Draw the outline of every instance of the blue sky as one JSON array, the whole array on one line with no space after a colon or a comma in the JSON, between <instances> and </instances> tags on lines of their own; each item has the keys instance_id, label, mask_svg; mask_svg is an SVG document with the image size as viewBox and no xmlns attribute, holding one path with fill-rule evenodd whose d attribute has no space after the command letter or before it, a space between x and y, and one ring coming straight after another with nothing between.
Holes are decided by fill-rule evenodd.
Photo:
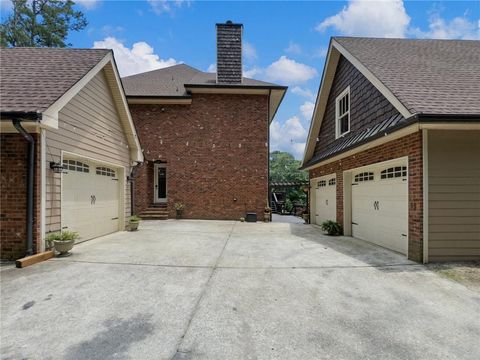
<instances>
[{"instance_id":1,"label":"blue sky","mask_svg":"<svg viewBox=\"0 0 480 360\"><path fill-rule=\"evenodd\" d=\"M432 38L479 38L480 1L404 1L398 0L376 1L311 1L307 2L289 1L242 1L115 1L83 0L77 2L77 6L84 12L89 22L87 29L70 35L69 42L75 47L106 47L113 48L122 75L146 71L183 62L204 71L214 69L216 57L215 40L215 23L230 20L244 24L244 72L248 76L289 86L289 90L271 126L271 148L288 151L301 158L325 59L326 50L331 36L340 35L387 37ZM8 3L2 0L2 19L9 10Z\"/></svg>"}]
</instances>

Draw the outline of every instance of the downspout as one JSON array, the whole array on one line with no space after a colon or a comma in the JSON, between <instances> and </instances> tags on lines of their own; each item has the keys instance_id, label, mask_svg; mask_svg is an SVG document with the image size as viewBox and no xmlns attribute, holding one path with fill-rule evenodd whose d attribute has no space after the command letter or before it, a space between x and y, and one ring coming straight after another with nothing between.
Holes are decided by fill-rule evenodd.
<instances>
[{"instance_id":1,"label":"downspout","mask_svg":"<svg viewBox=\"0 0 480 360\"><path fill-rule=\"evenodd\" d=\"M27 167L27 208L26 213L27 247L26 255L28 256L33 254L33 225L34 219L33 215L34 195L34 171L35 141L33 137L21 126L21 119L16 118L12 120L12 124L16 129L28 142Z\"/></svg>"},{"instance_id":2,"label":"downspout","mask_svg":"<svg viewBox=\"0 0 480 360\"><path fill-rule=\"evenodd\" d=\"M269 88L268 104L268 108L267 106L268 111L267 126L268 126L267 131L267 170L268 168L267 175L267 184L268 188L267 193L267 207L270 208L271 204L271 197L270 176L270 124L271 126L270 119L270 102L272 90L270 89ZM270 210L270 214L272 214L272 210ZM272 221L272 219L269 220Z\"/></svg>"},{"instance_id":3,"label":"downspout","mask_svg":"<svg viewBox=\"0 0 480 360\"><path fill-rule=\"evenodd\" d=\"M132 216L135 215L135 203L136 205L135 196L135 182L136 172L137 168L142 164L138 161L137 164L133 166L130 175L128 179L130 183L130 187L131 209L130 213Z\"/></svg>"}]
</instances>

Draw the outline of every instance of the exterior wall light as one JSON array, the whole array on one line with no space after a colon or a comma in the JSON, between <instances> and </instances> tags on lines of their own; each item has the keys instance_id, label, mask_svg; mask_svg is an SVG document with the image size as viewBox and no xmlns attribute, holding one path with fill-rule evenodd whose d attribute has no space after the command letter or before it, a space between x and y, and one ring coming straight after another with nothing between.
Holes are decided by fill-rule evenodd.
<instances>
[{"instance_id":1,"label":"exterior wall light","mask_svg":"<svg viewBox=\"0 0 480 360\"><path fill-rule=\"evenodd\" d=\"M58 162L52 162L54 161L50 162L50 168L53 172L59 174L57 173L62 173L64 168L62 164Z\"/></svg>"}]
</instances>

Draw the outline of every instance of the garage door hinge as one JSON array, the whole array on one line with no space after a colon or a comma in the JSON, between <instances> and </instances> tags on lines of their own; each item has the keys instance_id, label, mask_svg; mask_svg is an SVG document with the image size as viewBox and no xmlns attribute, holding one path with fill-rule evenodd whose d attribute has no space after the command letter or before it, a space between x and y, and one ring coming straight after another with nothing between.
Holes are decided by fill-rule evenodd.
<instances>
[{"instance_id":1,"label":"garage door hinge","mask_svg":"<svg viewBox=\"0 0 480 360\"><path fill-rule=\"evenodd\" d=\"M405 234L401 234L402 236L407 237L407 235Z\"/></svg>"},{"instance_id":2,"label":"garage door hinge","mask_svg":"<svg viewBox=\"0 0 480 360\"><path fill-rule=\"evenodd\" d=\"M112 178L113 181L119 181L119 179Z\"/></svg>"},{"instance_id":3,"label":"garage door hinge","mask_svg":"<svg viewBox=\"0 0 480 360\"><path fill-rule=\"evenodd\" d=\"M353 222L350 224L354 225L358 225L358 223Z\"/></svg>"},{"instance_id":4,"label":"garage door hinge","mask_svg":"<svg viewBox=\"0 0 480 360\"><path fill-rule=\"evenodd\" d=\"M62 227L62 229L67 229L68 227L69 226L66 226Z\"/></svg>"},{"instance_id":5,"label":"garage door hinge","mask_svg":"<svg viewBox=\"0 0 480 360\"><path fill-rule=\"evenodd\" d=\"M354 185L358 185L358 183L353 183L352 186Z\"/></svg>"},{"instance_id":6,"label":"garage door hinge","mask_svg":"<svg viewBox=\"0 0 480 360\"><path fill-rule=\"evenodd\" d=\"M117 220L119 218L117 217L113 218L110 220Z\"/></svg>"}]
</instances>

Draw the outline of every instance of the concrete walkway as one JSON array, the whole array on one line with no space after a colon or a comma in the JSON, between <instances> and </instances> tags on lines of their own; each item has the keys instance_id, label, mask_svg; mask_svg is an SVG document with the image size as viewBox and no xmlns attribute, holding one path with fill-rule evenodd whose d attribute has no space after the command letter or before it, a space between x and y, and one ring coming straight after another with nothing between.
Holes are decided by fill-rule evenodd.
<instances>
[{"instance_id":1,"label":"concrete walkway","mask_svg":"<svg viewBox=\"0 0 480 360\"><path fill-rule=\"evenodd\" d=\"M144 221L136 233L121 232L77 245L71 257L52 260L23 269L3 269L1 275L1 359L12 359L262 359L480 359L478 336L480 332L480 294L425 269L400 255L362 241L340 237L325 237L316 226L281 223L242 223L226 221Z\"/></svg>"}]
</instances>

